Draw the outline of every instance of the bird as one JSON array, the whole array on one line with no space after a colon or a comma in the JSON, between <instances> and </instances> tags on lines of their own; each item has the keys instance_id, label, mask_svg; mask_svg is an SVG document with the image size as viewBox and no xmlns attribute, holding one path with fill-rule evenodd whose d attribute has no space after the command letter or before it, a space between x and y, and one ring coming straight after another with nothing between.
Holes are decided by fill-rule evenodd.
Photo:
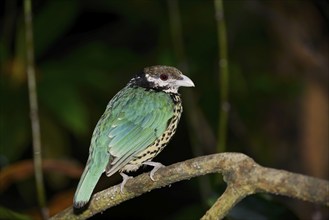
<instances>
[{"instance_id":1,"label":"bird","mask_svg":"<svg viewBox=\"0 0 329 220\"><path fill-rule=\"evenodd\" d=\"M154 175L159 168L164 167L161 163L152 161L164 148L175 133L179 121L183 110L181 98L178 91L179 87L195 87L193 81L176 68L169 66L158 65L145 68L134 76L123 89L118 92L109 102L103 114L99 120L93 132L90 143L89 152L89 156L84 170L79 182L74 196L73 203L74 209L80 209L84 207L89 203L94 189L103 172L109 177L118 172L119 172L123 179L120 188L122 193L125 184L131 177L126 174L137 170L144 165L148 165L153 167L150 173L150 178L155 182Z\"/></svg>"}]
</instances>

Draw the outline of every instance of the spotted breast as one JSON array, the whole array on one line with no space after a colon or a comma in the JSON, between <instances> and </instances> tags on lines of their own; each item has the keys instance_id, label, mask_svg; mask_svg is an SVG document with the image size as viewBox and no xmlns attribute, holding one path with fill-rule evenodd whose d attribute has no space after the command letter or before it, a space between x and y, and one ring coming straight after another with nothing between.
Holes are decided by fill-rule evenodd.
<instances>
[{"instance_id":1,"label":"spotted breast","mask_svg":"<svg viewBox=\"0 0 329 220\"><path fill-rule=\"evenodd\" d=\"M149 161L150 161L161 152L168 143L176 131L177 126L181 116L183 110L181 102L181 99L179 94L170 94L172 99L174 103L174 112L173 116L169 121L168 126L166 130L163 134L144 150L140 153L132 160L126 165L122 168L121 172L129 172L137 170L144 162Z\"/></svg>"}]
</instances>

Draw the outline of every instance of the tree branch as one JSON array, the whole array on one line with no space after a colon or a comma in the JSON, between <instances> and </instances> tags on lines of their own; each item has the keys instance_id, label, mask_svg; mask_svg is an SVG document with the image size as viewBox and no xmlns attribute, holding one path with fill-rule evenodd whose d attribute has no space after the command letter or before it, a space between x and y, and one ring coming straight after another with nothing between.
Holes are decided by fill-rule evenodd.
<instances>
[{"instance_id":1,"label":"tree branch","mask_svg":"<svg viewBox=\"0 0 329 220\"><path fill-rule=\"evenodd\" d=\"M46 208L46 199L44 183L42 169L42 155L41 138L39 117L38 110L37 90L35 73L34 58L34 48L33 35L32 12L32 4L31 0L24 0L24 15L25 27L26 59L26 64L28 84L28 88L30 108L30 113L32 132L32 136L34 165L36 186L37 195L37 199L41 210L42 219L48 219L48 211Z\"/></svg>"},{"instance_id":2,"label":"tree branch","mask_svg":"<svg viewBox=\"0 0 329 220\"><path fill-rule=\"evenodd\" d=\"M223 0L214 0L215 11L215 15L217 26L217 37L219 53L219 58L218 62L219 68L219 85L220 91L219 95L220 99L219 108L218 134L217 152L225 152L226 145L227 131L227 124L230 106L229 101L229 75L228 54L227 49L228 45L227 38L226 25L224 13Z\"/></svg>"},{"instance_id":3,"label":"tree branch","mask_svg":"<svg viewBox=\"0 0 329 220\"><path fill-rule=\"evenodd\" d=\"M329 197L328 193L329 185L328 181L280 170L263 167L254 162L250 157L240 153L221 153L196 158L177 163L161 169L155 175L156 181L154 182L149 178L148 173L142 174L128 181L122 194L120 191L120 186L117 185L97 193L93 197L87 210L79 215L74 215L71 207L55 215L52 219L85 219L125 201L141 195L154 189L163 187L182 180L211 173L221 173L228 185L227 189L223 194L207 212L202 219L219 219L225 216L232 207L246 196L260 192L265 192L292 197L306 201L317 203L329 206Z\"/></svg>"}]
</instances>

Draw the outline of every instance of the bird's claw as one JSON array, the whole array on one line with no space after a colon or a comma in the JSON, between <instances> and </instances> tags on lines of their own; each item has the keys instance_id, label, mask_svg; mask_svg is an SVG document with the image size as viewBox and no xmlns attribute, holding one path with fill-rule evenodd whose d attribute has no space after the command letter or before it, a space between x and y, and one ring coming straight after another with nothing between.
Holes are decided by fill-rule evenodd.
<instances>
[{"instance_id":1,"label":"bird's claw","mask_svg":"<svg viewBox=\"0 0 329 220\"><path fill-rule=\"evenodd\" d=\"M122 175L123 180L120 186L120 190L122 194L123 193L123 189L127 181L133 177L127 175L124 173L120 173L121 177Z\"/></svg>"},{"instance_id":2,"label":"bird's claw","mask_svg":"<svg viewBox=\"0 0 329 220\"><path fill-rule=\"evenodd\" d=\"M163 164L157 162L147 161L142 164L146 165L153 166L153 168L151 172L150 173L150 177L153 182L154 180L155 182L154 175L160 168L165 167Z\"/></svg>"}]
</instances>

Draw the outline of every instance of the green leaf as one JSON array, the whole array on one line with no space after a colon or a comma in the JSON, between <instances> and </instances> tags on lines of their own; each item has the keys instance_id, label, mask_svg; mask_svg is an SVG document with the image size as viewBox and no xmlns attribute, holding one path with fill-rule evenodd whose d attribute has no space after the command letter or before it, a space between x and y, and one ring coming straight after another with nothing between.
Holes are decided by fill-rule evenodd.
<instances>
[{"instance_id":1,"label":"green leaf","mask_svg":"<svg viewBox=\"0 0 329 220\"><path fill-rule=\"evenodd\" d=\"M54 78L52 81L45 81L42 83L40 83L39 90L39 95L41 103L60 121L62 125L63 125L76 134L80 135L86 132L88 127L87 118L87 109L84 102L75 85L65 82L65 77L61 80Z\"/></svg>"},{"instance_id":2,"label":"green leaf","mask_svg":"<svg viewBox=\"0 0 329 220\"><path fill-rule=\"evenodd\" d=\"M13 211L4 207L0 206L0 219L4 219L17 220L32 220L32 218L26 215L21 214Z\"/></svg>"},{"instance_id":3,"label":"green leaf","mask_svg":"<svg viewBox=\"0 0 329 220\"><path fill-rule=\"evenodd\" d=\"M27 146L30 139L30 124L29 117L28 102L26 94L25 87L19 88L10 86L9 79L3 76L0 88L0 155L0 166L4 166L20 157L24 152Z\"/></svg>"},{"instance_id":4,"label":"green leaf","mask_svg":"<svg viewBox=\"0 0 329 220\"><path fill-rule=\"evenodd\" d=\"M71 27L77 16L79 10L79 6L78 2L74 0L68 1L47 1L45 5L42 7L40 12L35 14L34 21L35 53L36 57L40 57L45 51L48 48L62 35Z\"/></svg>"}]
</instances>

